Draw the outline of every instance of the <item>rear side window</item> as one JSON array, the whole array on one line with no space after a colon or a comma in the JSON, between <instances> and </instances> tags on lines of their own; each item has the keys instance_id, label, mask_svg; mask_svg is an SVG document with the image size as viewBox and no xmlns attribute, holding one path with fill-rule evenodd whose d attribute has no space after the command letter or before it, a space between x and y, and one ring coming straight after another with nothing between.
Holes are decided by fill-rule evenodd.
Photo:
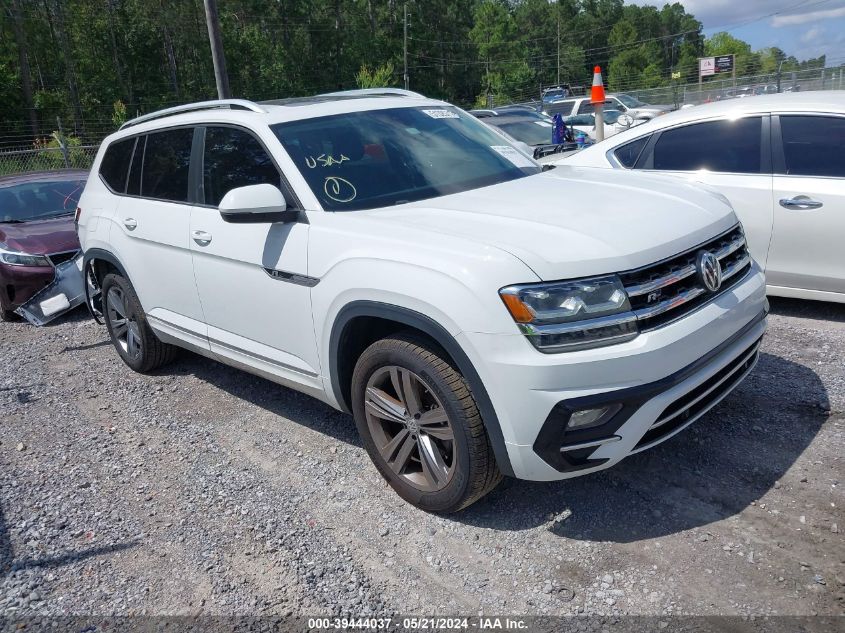
<instances>
[{"instance_id":1,"label":"rear side window","mask_svg":"<svg viewBox=\"0 0 845 633\"><path fill-rule=\"evenodd\" d=\"M203 175L204 203L217 206L228 191L238 187L267 183L280 186L280 175L267 152L256 138L244 130L226 127L207 127L205 137Z\"/></svg>"},{"instance_id":2,"label":"rear side window","mask_svg":"<svg viewBox=\"0 0 845 633\"><path fill-rule=\"evenodd\" d=\"M193 128L181 128L151 133L147 137L146 148L144 154L141 193L142 197L178 202L188 202L189 169L193 132Z\"/></svg>"},{"instance_id":3,"label":"rear side window","mask_svg":"<svg viewBox=\"0 0 845 633\"><path fill-rule=\"evenodd\" d=\"M621 165L630 169L634 167L642 151L650 138L650 134L623 145L615 150L614 155Z\"/></svg>"},{"instance_id":4,"label":"rear side window","mask_svg":"<svg viewBox=\"0 0 845 633\"><path fill-rule=\"evenodd\" d=\"M127 175L129 170L130 162L135 142L135 138L131 138L111 143L107 149L100 165L100 174L102 178L111 189L118 193L124 193L126 188Z\"/></svg>"},{"instance_id":5,"label":"rear side window","mask_svg":"<svg viewBox=\"0 0 845 633\"><path fill-rule=\"evenodd\" d=\"M663 132L654 147L653 154L653 169L684 171L707 170L714 172L741 173L760 173L761 167L762 120L759 116L734 120L703 122L669 130Z\"/></svg>"},{"instance_id":6,"label":"rear side window","mask_svg":"<svg viewBox=\"0 0 845 633\"><path fill-rule=\"evenodd\" d=\"M827 177L845 177L845 122L845 117L801 116L788 116L780 115L780 121L786 170L786 174Z\"/></svg>"},{"instance_id":7,"label":"rear side window","mask_svg":"<svg viewBox=\"0 0 845 633\"><path fill-rule=\"evenodd\" d=\"M585 99L580 103L577 114L595 114L595 106L591 103L589 99Z\"/></svg>"}]
</instances>

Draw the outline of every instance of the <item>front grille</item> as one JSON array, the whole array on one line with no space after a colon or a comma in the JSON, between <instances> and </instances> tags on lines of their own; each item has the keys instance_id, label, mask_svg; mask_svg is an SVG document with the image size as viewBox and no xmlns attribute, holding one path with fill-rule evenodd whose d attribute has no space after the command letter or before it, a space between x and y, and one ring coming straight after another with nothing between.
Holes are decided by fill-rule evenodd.
<instances>
[{"instance_id":1,"label":"front grille","mask_svg":"<svg viewBox=\"0 0 845 633\"><path fill-rule=\"evenodd\" d=\"M739 283L751 267L751 260L741 226L737 225L729 231L697 247L656 264L619 274L630 300L632 309L638 320L640 331L647 331L666 324L689 313ZM719 260L722 272L722 285L718 291L710 292L699 279L696 263L700 251L711 251Z\"/></svg>"},{"instance_id":2,"label":"front grille","mask_svg":"<svg viewBox=\"0 0 845 633\"><path fill-rule=\"evenodd\" d=\"M690 424L709 410L731 391L750 371L756 363L759 352L760 341L759 339L735 359L706 380L667 406L634 448L636 451L658 443L680 429Z\"/></svg>"},{"instance_id":3,"label":"front grille","mask_svg":"<svg viewBox=\"0 0 845 633\"><path fill-rule=\"evenodd\" d=\"M56 253L46 255L54 267L64 262L71 260L75 258L79 252L79 250L72 251Z\"/></svg>"}]
</instances>

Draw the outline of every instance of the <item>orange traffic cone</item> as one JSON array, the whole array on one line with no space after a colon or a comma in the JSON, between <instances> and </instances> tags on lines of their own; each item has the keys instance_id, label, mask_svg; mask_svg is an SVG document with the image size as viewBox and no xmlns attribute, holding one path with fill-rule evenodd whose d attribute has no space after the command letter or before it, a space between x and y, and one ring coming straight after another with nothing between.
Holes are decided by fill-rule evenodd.
<instances>
[{"instance_id":1,"label":"orange traffic cone","mask_svg":"<svg viewBox=\"0 0 845 633\"><path fill-rule=\"evenodd\" d=\"M599 66L594 66L594 75L591 90L591 104L597 104L604 103L606 99L605 95L605 91L601 74L601 70Z\"/></svg>"}]
</instances>

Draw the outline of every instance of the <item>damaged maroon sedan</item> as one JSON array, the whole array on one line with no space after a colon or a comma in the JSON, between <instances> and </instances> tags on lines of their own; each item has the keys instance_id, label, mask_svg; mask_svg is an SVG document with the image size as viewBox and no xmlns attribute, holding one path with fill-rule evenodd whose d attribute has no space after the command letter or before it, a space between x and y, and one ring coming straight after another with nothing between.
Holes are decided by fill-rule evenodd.
<instances>
[{"instance_id":1,"label":"damaged maroon sedan","mask_svg":"<svg viewBox=\"0 0 845 633\"><path fill-rule=\"evenodd\" d=\"M59 170L0 177L0 318L7 320L12 318L15 309L53 282L57 265L74 258L80 248L74 222L74 213L87 178L87 171L75 170Z\"/></svg>"}]
</instances>

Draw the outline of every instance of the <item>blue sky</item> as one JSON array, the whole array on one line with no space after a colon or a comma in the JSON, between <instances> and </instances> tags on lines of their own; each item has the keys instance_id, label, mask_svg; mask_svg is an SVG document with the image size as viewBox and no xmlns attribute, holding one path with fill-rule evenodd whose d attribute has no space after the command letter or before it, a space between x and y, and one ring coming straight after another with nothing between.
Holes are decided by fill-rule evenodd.
<instances>
[{"instance_id":1,"label":"blue sky","mask_svg":"<svg viewBox=\"0 0 845 633\"><path fill-rule=\"evenodd\" d=\"M778 46L789 55L793 55L800 60L827 54L828 65L845 62L845 0L677 0L703 24L705 34L710 35L719 31L727 31L736 37L749 42L754 50L770 46ZM633 4L662 6L665 2L661 0L626 0Z\"/></svg>"}]
</instances>

